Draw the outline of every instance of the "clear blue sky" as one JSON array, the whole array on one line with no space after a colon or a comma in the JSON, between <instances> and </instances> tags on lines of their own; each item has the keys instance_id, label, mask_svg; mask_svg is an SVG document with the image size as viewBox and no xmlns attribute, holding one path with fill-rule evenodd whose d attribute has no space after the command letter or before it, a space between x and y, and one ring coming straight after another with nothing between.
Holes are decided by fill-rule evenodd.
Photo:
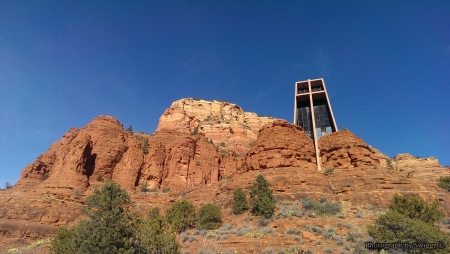
<instances>
[{"instance_id":1,"label":"clear blue sky","mask_svg":"<svg viewBox=\"0 0 450 254\"><path fill-rule=\"evenodd\" d=\"M450 1L36 1L0 0L0 186L7 181L13 184L18 180L21 170L43 153L71 127L80 128L99 115L113 115L127 127L132 124L135 131L154 132L161 114L173 101L187 97L224 100L238 104L245 110L293 121L294 85L296 81L324 77L338 127L345 127L390 157L407 152L420 157L434 156L444 165L450 165Z\"/></svg>"}]
</instances>

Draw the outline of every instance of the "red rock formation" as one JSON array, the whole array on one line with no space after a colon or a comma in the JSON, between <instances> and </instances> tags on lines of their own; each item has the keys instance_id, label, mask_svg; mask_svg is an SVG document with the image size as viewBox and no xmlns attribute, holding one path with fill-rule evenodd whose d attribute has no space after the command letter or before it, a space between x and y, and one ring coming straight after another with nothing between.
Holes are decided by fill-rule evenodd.
<instances>
[{"instance_id":1,"label":"red rock formation","mask_svg":"<svg viewBox=\"0 0 450 254\"><path fill-rule=\"evenodd\" d=\"M124 131L121 123L112 117L104 116L99 116L80 130L73 128L66 133L60 141L54 143L47 152L39 156L37 160L28 166L22 171L22 175L17 184L18 188L28 189L35 184L35 189L68 195L74 190L84 192L93 181L101 176L105 178L111 178L116 165L121 159L123 155L127 150L129 145L126 138L126 132Z\"/></svg>"},{"instance_id":2,"label":"red rock formation","mask_svg":"<svg viewBox=\"0 0 450 254\"><path fill-rule=\"evenodd\" d=\"M449 169L441 167L435 158L422 159L407 155L400 155L390 159L347 130L324 136L318 141L323 168L334 168L334 173L328 174L317 170L312 139L306 136L300 127L281 120L257 117L256 114L243 112L237 105L223 102L184 99L173 103L160 119L157 131L152 135L125 131L120 121L108 116L99 116L81 129L72 128L58 141L23 170L20 180L15 187L0 192L0 233L10 239L22 237L37 238L50 236L58 225L69 225L78 221L83 205L82 200L109 178L131 192L137 211L144 212L158 205L164 210L179 197L170 196L183 193L185 198L195 203L197 207L208 202L213 202L227 209L231 207L233 191L239 187L248 192L257 174L261 172L271 185L277 200L289 200L297 202L301 198L309 196L317 200L324 197L349 205L369 205L387 207L394 193L419 196L430 203L436 198L442 201L442 207L450 215L450 196L447 191L437 187L436 180L441 176L450 174ZM147 184L149 189L168 187L172 190L170 195L140 193L135 189L141 184ZM243 242L240 250L246 250L249 242ZM349 211L355 214L356 208Z\"/></svg>"},{"instance_id":3,"label":"red rock formation","mask_svg":"<svg viewBox=\"0 0 450 254\"><path fill-rule=\"evenodd\" d=\"M164 130L178 131L186 134L197 133L202 133L225 153L232 151L242 155L246 154L250 148L250 143L255 141L259 130L264 124L272 122L275 119L271 117L259 117L257 114L243 111L238 105L221 101L208 101L197 99L188 98L179 100L172 103L171 107L167 109L160 118L156 132Z\"/></svg>"},{"instance_id":4,"label":"red rock formation","mask_svg":"<svg viewBox=\"0 0 450 254\"><path fill-rule=\"evenodd\" d=\"M260 132L256 141L248 153L245 161L247 170L253 170L277 167L289 167L296 166L301 167L310 164L314 164L315 160L313 140L305 135L302 128L296 125L293 125L284 120L275 120L274 122L264 125Z\"/></svg>"},{"instance_id":5,"label":"red rock formation","mask_svg":"<svg viewBox=\"0 0 450 254\"><path fill-rule=\"evenodd\" d=\"M80 130L72 129L63 136L62 140L53 144L49 150L24 169L21 178L17 184L18 188L24 187L28 189L33 186L44 191L69 195L75 190L85 191L89 185L99 185L102 180L111 179L117 182L127 189L132 190L143 183L149 184L149 188L160 188L165 185L175 191L198 185L217 182L219 178L219 163L222 156L216 151L216 147L210 144L203 135L198 134L193 136L177 132L161 131L153 135L124 132L122 124L112 117L100 116ZM148 141L148 148L143 148L145 142Z\"/></svg>"},{"instance_id":6,"label":"red rock formation","mask_svg":"<svg viewBox=\"0 0 450 254\"><path fill-rule=\"evenodd\" d=\"M322 168L350 168L373 165L371 166L377 166L383 163L384 165L388 157L368 145L360 138L356 136L350 131L346 130L325 135L319 139L318 144L320 151L320 157L322 165Z\"/></svg>"},{"instance_id":7,"label":"red rock formation","mask_svg":"<svg viewBox=\"0 0 450 254\"><path fill-rule=\"evenodd\" d=\"M242 168L246 154L239 154L235 152L231 151L228 151L225 155L225 156L221 158L219 168L219 173L220 177L229 176L236 174L238 170Z\"/></svg>"},{"instance_id":8,"label":"red rock formation","mask_svg":"<svg viewBox=\"0 0 450 254\"><path fill-rule=\"evenodd\" d=\"M395 170L401 172L401 174L411 178L429 179L430 180L436 179L436 174L446 173L450 173L450 167L442 167L439 163L437 159L432 157L426 158L415 157L409 154L399 154L389 161L390 167Z\"/></svg>"}]
</instances>

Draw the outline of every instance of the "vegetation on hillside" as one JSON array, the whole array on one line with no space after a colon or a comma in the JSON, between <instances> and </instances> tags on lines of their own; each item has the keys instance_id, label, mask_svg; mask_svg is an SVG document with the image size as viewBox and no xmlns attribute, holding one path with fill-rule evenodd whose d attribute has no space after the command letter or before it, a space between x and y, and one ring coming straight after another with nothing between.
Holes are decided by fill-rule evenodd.
<instances>
[{"instance_id":1,"label":"vegetation on hillside","mask_svg":"<svg viewBox=\"0 0 450 254\"><path fill-rule=\"evenodd\" d=\"M341 205L338 203L330 202L325 198L320 199L318 202L313 200L309 197L308 197L301 200L302 205L304 209L313 211L319 216L325 217L333 215L335 215L341 211Z\"/></svg>"},{"instance_id":2,"label":"vegetation on hillside","mask_svg":"<svg viewBox=\"0 0 450 254\"><path fill-rule=\"evenodd\" d=\"M438 181L438 187L445 189L449 191L450 191L450 176L442 176L444 177L440 177Z\"/></svg>"},{"instance_id":3,"label":"vegetation on hillside","mask_svg":"<svg viewBox=\"0 0 450 254\"><path fill-rule=\"evenodd\" d=\"M374 224L368 226L367 230L369 235L377 242L382 243L398 243L396 242L444 244L435 248L429 250L421 249L404 250L408 253L417 253L418 250L421 253L450 253L450 235L440 229L436 222L444 218L444 213L439 208L439 203L437 200L430 206L426 205L423 199L419 198L410 198L402 196L396 194L390 206L390 210L386 214L382 215L376 220Z\"/></svg>"},{"instance_id":4,"label":"vegetation on hillside","mask_svg":"<svg viewBox=\"0 0 450 254\"><path fill-rule=\"evenodd\" d=\"M134 231L135 226L132 214L128 211L127 206L131 204L130 198L126 191L120 189L120 185L113 182L108 182L103 185L101 190L96 189L93 194L86 199L85 203L87 206L83 212L91 219L81 221L71 229L59 228L52 243L52 253L135 253L134 238L135 238Z\"/></svg>"},{"instance_id":5,"label":"vegetation on hillside","mask_svg":"<svg viewBox=\"0 0 450 254\"><path fill-rule=\"evenodd\" d=\"M268 188L270 185L264 177L260 174L256 177L256 181L253 184L250 190L251 206L251 211L253 215L260 216L267 219L272 217L274 213L275 209L275 200L272 194L272 190Z\"/></svg>"},{"instance_id":6,"label":"vegetation on hillside","mask_svg":"<svg viewBox=\"0 0 450 254\"><path fill-rule=\"evenodd\" d=\"M195 209L194 205L190 202L186 200L181 200L174 203L168 208L166 212L166 216L168 221L175 229L179 233L190 227L194 225L196 221Z\"/></svg>"},{"instance_id":7,"label":"vegetation on hillside","mask_svg":"<svg viewBox=\"0 0 450 254\"><path fill-rule=\"evenodd\" d=\"M137 233L137 253L180 253L180 246L176 239L176 233L174 228L168 223L166 218L162 216L156 216L155 218L149 217L143 220L138 224Z\"/></svg>"},{"instance_id":8,"label":"vegetation on hillside","mask_svg":"<svg viewBox=\"0 0 450 254\"><path fill-rule=\"evenodd\" d=\"M52 242L51 252L59 254L72 253L122 253L179 253L179 245L175 237L175 230L169 224L165 218L159 215L159 209L152 210L149 217L141 220L134 214L130 212L128 208L131 204L130 198L126 191L121 189L119 185L111 181L107 181L100 190L96 189L93 194L86 199L85 204L87 205L83 212L89 217L89 220L83 220L70 229L61 227L57 231Z\"/></svg>"},{"instance_id":9,"label":"vegetation on hillside","mask_svg":"<svg viewBox=\"0 0 450 254\"><path fill-rule=\"evenodd\" d=\"M155 218L159 216L160 216L160 211L159 207L155 207L153 208L149 211L148 216L150 218Z\"/></svg>"},{"instance_id":10,"label":"vegetation on hillside","mask_svg":"<svg viewBox=\"0 0 450 254\"><path fill-rule=\"evenodd\" d=\"M235 190L233 196L232 209L234 214L241 214L248 210L249 208L249 206L247 202L246 196L242 189L240 188L239 188Z\"/></svg>"},{"instance_id":11,"label":"vegetation on hillside","mask_svg":"<svg viewBox=\"0 0 450 254\"><path fill-rule=\"evenodd\" d=\"M51 253L181 253L181 244L186 248L199 237L221 239L225 239L231 234L259 239L275 234L279 231L266 227L275 212L275 200L269 187L270 185L262 175L258 175L250 189L251 204L247 203L246 195L241 188L235 190L232 202L232 213L241 214L249 209L253 215L260 216L259 223L261 228L253 230L247 224L233 229L231 224L222 225L222 212L220 206L210 203L203 205L197 212L192 202L185 200L176 201L166 210L166 216L161 215L158 207L153 207L145 218L138 218L136 214L130 212L131 201L126 191L121 189L119 185L108 180L100 190L96 189L85 201L86 208L83 212L89 219L80 222L70 229L60 227L51 242ZM412 242L417 243L443 243L444 248L432 250L438 253L450 253L450 236L439 228L437 223L444 218L444 212L440 210L438 200L429 206L421 198L411 198L395 195L388 212L380 217L371 225L367 227L368 234L374 243ZM332 227L327 228L314 225L310 225L304 229L290 228L283 232L297 241L304 230L323 236L322 242L332 238L343 250L355 253L368 253L369 250L364 249L364 236L360 230L346 224L341 224L349 229L346 238L336 234L336 229ZM315 201L310 198L300 200L303 208L316 216L330 216L341 212L341 204L330 202L325 198ZM305 213L298 210L298 203L279 210L281 218L303 217ZM330 248L324 248L322 253L336 253ZM209 249L202 245L198 253L209 253L200 251ZM243 222L252 221L252 216L247 216ZM418 250L422 253L436 253L429 250ZM314 242L314 246L322 245L320 240ZM185 230L194 227L198 229L190 232ZM419 249L405 251L410 254ZM177 241L178 232L181 240ZM297 247L292 249L298 251Z\"/></svg>"},{"instance_id":12,"label":"vegetation on hillside","mask_svg":"<svg viewBox=\"0 0 450 254\"><path fill-rule=\"evenodd\" d=\"M221 208L218 206L214 204L210 203L204 205L199 209L198 214L197 228L201 230L205 229L208 230L212 230L220 228L222 225L222 219Z\"/></svg>"}]
</instances>

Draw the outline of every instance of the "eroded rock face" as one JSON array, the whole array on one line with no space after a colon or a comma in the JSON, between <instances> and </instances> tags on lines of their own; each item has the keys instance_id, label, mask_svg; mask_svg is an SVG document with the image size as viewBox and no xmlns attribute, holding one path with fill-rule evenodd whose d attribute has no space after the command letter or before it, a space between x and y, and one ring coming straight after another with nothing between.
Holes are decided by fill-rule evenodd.
<instances>
[{"instance_id":1,"label":"eroded rock face","mask_svg":"<svg viewBox=\"0 0 450 254\"><path fill-rule=\"evenodd\" d=\"M218 101L208 101L188 98L190 99L183 99L173 102L170 108L166 109L164 113L160 118L156 132L166 130L170 130L180 132L187 134L196 133L202 133L215 144L219 146L223 154L232 151L240 155L245 155L250 148L250 143L256 140L259 130L263 125L274 121L275 119L271 117L259 117L257 114L243 111L238 105L226 102Z\"/></svg>"},{"instance_id":2,"label":"eroded rock face","mask_svg":"<svg viewBox=\"0 0 450 254\"><path fill-rule=\"evenodd\" d=\"M81 129L72 128L59 141L54 143L47 152L39 156L37 160L25 168L16 188L28 191L31 187L34 191L75 197L81 193L89 194L105 180L112 179L128 190L135 190L140 184L147 184L149 188L160 188L167 187L176 192L200 185L217 182L221 177L232 175L241 167L251 143L255 141L260 127L275 120L269 117L259 117L253 113L244 112L239 106L226 102L183 99L173 103L161 117L157 130L153 135L125 131L122 124L115 118L108 116L99 116Z\"/></svg>"},{"instance_id":3,"label":"eroded rock face","mask_svg":"<svg viewBox=\"0 0 450 254\"><path fill-rule=\"evenodd\" d=\"M141 184L148 184L149 188L157 188L168 187L174 192L199 185L217 182L219 178L219 164L222 158L214 146L201 134L191 135L174 131L160 131L154 135L126 132L121 123L112 117L100 116L80 130L72 129L59 141L53 144L47 152L39 156L37 160L25 168L16 187L26 190L32 188L41 192L46 192L68 196L83 193L90 186L95 187L101 185L104 180L111 179L125 188L132 191Z\"/></svg>"},{"instance_id":4,"label":"eroded rock face","mask_svg":"<svg viewBox=\"0 0 450 254\"><path fill-rule=\"evenodd\" d=\"M42 192L58 193L66 196L85 191L95 179L104 178L112 178L114 169L130 145L127 141L126 134L121 123L113 117L105 116L99 116L80 130L72 128L63 136L61 140L52 144L49 150L38 157L36 161L29 165L22 171L22 175L17 184L17 188L28 189L32 186L35 191Z\"/></svg>"},{"instance_id":5,"label":"eroded rock face","mask_svg":"<svg viewBox=\"0 0 450 254\"><path fill-rule=\"evenodd\" d=\"M301 167L307 164L315 164L315 158L313 140L304 134L303 129L297 125L293 125L284 120L276 120L271 123L264 125L259 134L258 137L253 146L248 153L244 163L247 170L253 170L277 167L291 167L296 166Z\"/></svg>"},{"instance_id":6,"label":"eroded rock face","mask_svg":"<svg viewBox=\"0 0 450 254\"><path fill-rule=\"evenodd\" d=\"M425 158L416 157L406 153L397 155L391 160L389 160L390 168L397 171L401 172L401 174L411 178L430 179L434 179L437 174L444 172L450 172L450 167L442 167L439 163L437 159L433 157Z\"/></svg>"},{"instance_id":7,"label":"eroded rock face","mask_svg":"<svg viewBox=\"0 0 450 254\"><path fill-rule=\"evenodd\" d=\"M17 186L27 188L36 185L46 188L55 188L58 186L66 186L72 189L72 186L76 186L80 189L85 190L89 185L88 178L91 168L91 155L93 144L90 136L77 136L80 132L78 129L72 128L63 137L60 141L53 144L47 152L39 156L36 161L29 165L23 170ZM44 185L43 180L46 180Z\"/></svg>"},{"instance_id":8,"label":"eroded rock face","mask_svg":"<svg viewBox=\"0 0 450 254\"><path fill-rule=\"evenodd\" d=\"M210 144L204 136L199 134L193 136L180 133L161 131L149 138L149 143L152 144L148 155L146 155L139 178L139 182L148 184L149 188L156 188L169 187L172 191L176 192L200 185L217 182L219 178L219 169L220 155L214 146Z\"/></svg>"},{"instance_id":9,"label":"eroded rock face","mask_svg":"<svg viewBox=\"0 0 450 254\"><path fill-rule=\"evenodd\" d=\"M325 135L319 139L318 144L320 151L320 157L322 165L322 168L350 168L373 165L371 166L385 165L388 158L386 155L380 153L378 150L374 149L368 145L360 138L356 136L350 131L346 130Z\"/></svg>"}]
</instances>

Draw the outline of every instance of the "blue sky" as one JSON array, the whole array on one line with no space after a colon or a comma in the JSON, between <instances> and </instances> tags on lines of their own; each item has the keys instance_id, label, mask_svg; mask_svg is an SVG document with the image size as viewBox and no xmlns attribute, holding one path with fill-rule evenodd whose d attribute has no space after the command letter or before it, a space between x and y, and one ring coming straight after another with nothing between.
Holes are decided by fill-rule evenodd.
<instances>
[{"instance_id":1,"label":"blue sky","mask_svg":"<svg viewBox=\"0 0 450 254\"><path fill-rule=\"evenodd\" d=\"M238 104L245 110L293 121L294 82L307 79L324 78L338 128L346 127L371 145L389 156L407 152L420 157L436 157L444 166L450 164L450 1L22 1L0 0L0 186L7 181L13 184L18 180L21 170L43 153L71 127L80 128L99 115L113 115L127 127L131 124L135 131L154 132L161 114L173 101L187 97L223 100Z\"/></svg>"}]
</instances>

